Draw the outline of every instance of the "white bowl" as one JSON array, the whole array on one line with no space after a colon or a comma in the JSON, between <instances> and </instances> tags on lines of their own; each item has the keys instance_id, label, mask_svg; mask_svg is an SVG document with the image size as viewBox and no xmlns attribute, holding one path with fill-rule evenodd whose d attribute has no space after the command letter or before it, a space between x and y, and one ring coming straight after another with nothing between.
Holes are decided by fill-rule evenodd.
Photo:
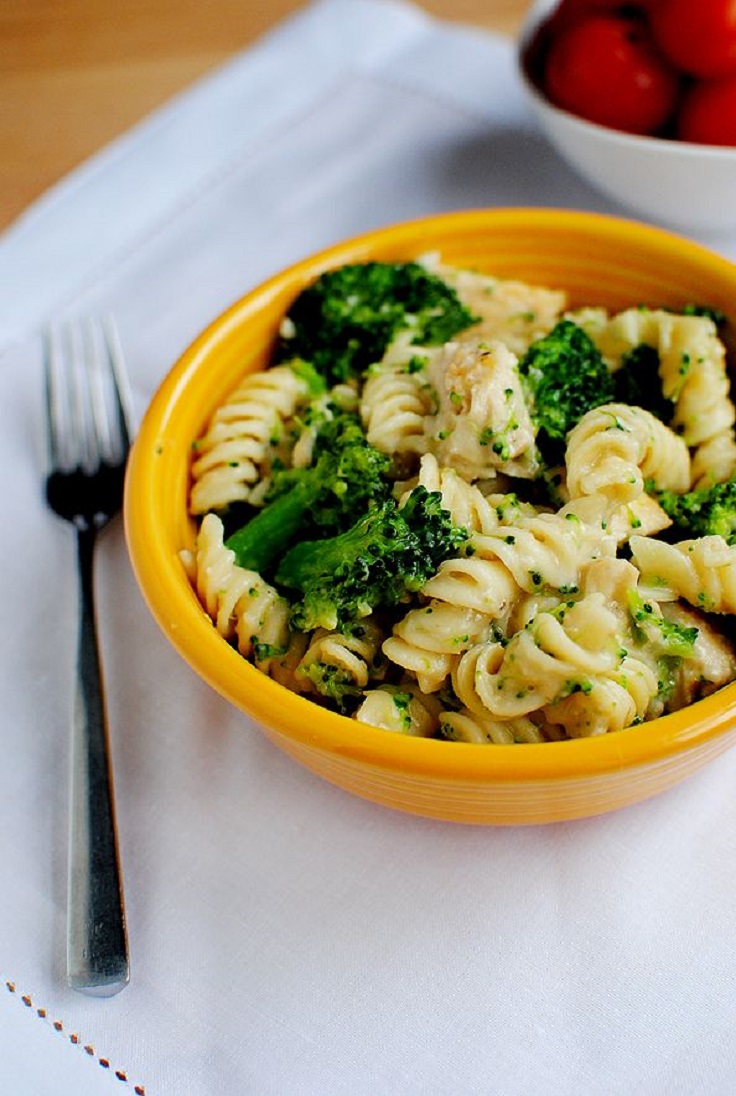
<instances>
[{"instance_id":1,"label":"white bowl","mask_svg":"<svg viewBox=\"0 0 736 1096\"><path fill-rule=\"evenodd\" d=\"M701 145L662 138L636 136L586 121L551 104L531 77L526 62L529 48L541 24L557 5L560 0L536 0L529 12L518 41L518 64L529 101L547 137L569 164L600 191L634 212L656 222L682 229L711 233L736 229L736 148Z\"/></svg>"}]
</instances>

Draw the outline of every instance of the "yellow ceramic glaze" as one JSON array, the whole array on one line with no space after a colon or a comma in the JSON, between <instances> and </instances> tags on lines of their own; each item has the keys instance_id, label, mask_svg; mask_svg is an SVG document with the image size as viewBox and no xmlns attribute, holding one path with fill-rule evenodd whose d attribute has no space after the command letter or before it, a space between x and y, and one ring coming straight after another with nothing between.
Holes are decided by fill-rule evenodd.
<instances>
[{"instance_id":1,"label":"yellow ceramic glaze","mask_svg":"<svg viewBox=\"0 0 736 1096\"><path fill-rule=\"evenodd\" d=\"M175 365L151 403L134 446L127 477L125 515L129 551L142 592L164 633L198 674L237 707L253 716L274 744L327 780L367 799L416 814L467 823L508 825L548 822L597 814L645 799L679 782L732 744L736 733L736 683L684 710L637 727L591 739L510 746L479 745L414 738L375 729L326 710L276 684L251 666L219 636L190 587L178 553L193 544L193 525L187 514L189 446L244 373L264 367L280 320L293 297L321 271L348 262L371 259L406 260L436 249L446 261L569 291L572 306L597 303L615 310L636 303L679 307L696 300L732 313L736 310L736 267L697 245L667 232L629 221L594 214L542 209L496 209L444 214L375 231L310 257L254 290L214 321Z\"/></svg>"}]
</instances>

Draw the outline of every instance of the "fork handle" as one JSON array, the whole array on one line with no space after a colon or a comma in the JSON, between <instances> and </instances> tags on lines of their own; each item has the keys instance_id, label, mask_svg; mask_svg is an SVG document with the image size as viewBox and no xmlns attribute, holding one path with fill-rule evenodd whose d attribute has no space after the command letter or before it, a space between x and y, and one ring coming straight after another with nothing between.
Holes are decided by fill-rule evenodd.
<instances>
[{"instance_id":1,"label":"fork handle","mask_svg":"<svg viewBox=\"0 0 736 1096\"><path fill-rule=\"evenodd\" d=\"M93 554L96 536L95 528L77 528L80 606L76 693L72 733L69 851L67 968L68 983L73 989L99 996L110 996L122 990L129 980L129 965L124 907L117 841L104 692L96 628L93 583Z\"/></svg>"}]
</instances>

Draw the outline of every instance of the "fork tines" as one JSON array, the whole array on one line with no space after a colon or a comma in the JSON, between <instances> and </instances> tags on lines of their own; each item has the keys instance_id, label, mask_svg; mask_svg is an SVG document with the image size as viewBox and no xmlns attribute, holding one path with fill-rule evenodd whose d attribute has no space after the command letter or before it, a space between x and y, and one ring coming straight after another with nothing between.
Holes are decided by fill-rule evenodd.
<instances>
[{"instance_id":1,"label":"fork tines","mask_svg":"<svg viewBox=\"0 0 736 1096\"><path fill-rule=\"evenodd\" d=\"M125 468L132 433L129 391L118 333L111 317L87 317L54 325L46 334L45 360L49 470L46 482L47 501L55 512L81 529L99 529L119 510L122 499Z\"/></svg>"},{"instance_id":2,"label":"fork tines","mask_svg":"<svg viewBox=\"0 0 736 1096\"><path fill-rule=\"evenodd\" d=\"M78 320L69 320L53 324L47 332L45 362L50 466L53 471L66 472L80 469L89 474L93 473L101 463L114 466L124 460L130 443L131 431L130 397L117 328L111 317L86 316Z\"/></svg>"}]
</instances>

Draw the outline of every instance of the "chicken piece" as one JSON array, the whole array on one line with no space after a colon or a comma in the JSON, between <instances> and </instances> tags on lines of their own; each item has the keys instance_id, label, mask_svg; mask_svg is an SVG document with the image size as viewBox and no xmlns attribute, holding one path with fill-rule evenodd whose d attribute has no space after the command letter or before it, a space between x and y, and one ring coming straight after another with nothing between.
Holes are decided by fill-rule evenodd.
<instances>
[{"instance_id":1,"label":"chicken piece","mask_svg":"<svg viewBox=\"0 0 736 1096\"><path fill-rule=\"evenodd\" d=\"M454 467L462 477L470 481L495 476L498 471L525 478L533 478L538 471L539 462L535 444L535 429L524 397L516 355L500 342L495 341L487 344L447 343L443 354L430 365L430 377L438 402L438 410L432 421L429 447L442 465Z\"/></svg>"},{"instance_id":2,"label":"chicken piece","mask_svg":"<svg viewBox=\"0 0 736 1096\"><path fill-rule=\"evenodd\" d=\"M682 660L674 670L671 691L665 702L665 712L675 711L709 695L736 678L736 648L731 640L714 626L706 616L680 602L661 603L660 609L665 619L684 627L697 627L698 633L692 657Z\"/></svg>"}]
</instances>

